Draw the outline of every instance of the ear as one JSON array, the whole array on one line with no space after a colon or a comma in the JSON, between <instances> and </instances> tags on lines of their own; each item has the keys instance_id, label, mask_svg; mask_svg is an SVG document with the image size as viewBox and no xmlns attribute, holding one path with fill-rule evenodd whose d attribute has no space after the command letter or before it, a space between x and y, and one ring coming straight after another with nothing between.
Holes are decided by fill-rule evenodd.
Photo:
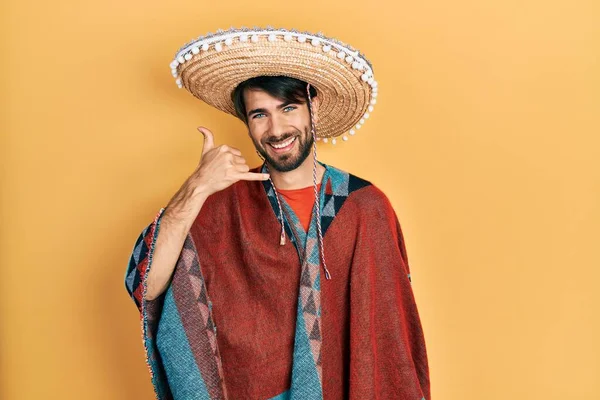
<instances>
[{"instance_id":1,"label":"ear","mask_svg":"<svg viewBox=\"0 0 600 400\"><path fill-rule=\"evenodd\" d=\"M319 113L320 99L319 95L311 98L311 104L312 112L315 123L315 124L318 123L319 117Z\"/></svg>"}]
</instances>

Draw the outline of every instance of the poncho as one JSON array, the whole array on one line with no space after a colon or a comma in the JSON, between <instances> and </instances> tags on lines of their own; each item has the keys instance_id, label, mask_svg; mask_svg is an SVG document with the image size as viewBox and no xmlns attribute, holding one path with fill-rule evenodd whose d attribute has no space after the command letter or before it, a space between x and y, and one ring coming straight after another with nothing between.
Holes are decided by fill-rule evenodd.
<instances>
[{"instance_id":1,"label":"poncho","mask_svg":"<svg viewBox=\"0 0 600 400\"><path fill-rule=\"evenodd\" d=\"M384 193L368 181L321 162L325 169L319 194L324 254L331 279L325 279L320 261L315 212L307 233L291 208L281 198L287 242L280 246L279 207L270 181L240 181L208 198L188 233L167 290L154 300L145 300L146 280L165 208L161 208L156 217L141 233L134 246L125 276L125 286L138 307L147 362L157 399L193 400L200 399L275 399L279 400L346 399L358 400L371 399L430 400L430 384L425 340L413 292L405 244L397 216Z\"/></svg>"}]
</instances>

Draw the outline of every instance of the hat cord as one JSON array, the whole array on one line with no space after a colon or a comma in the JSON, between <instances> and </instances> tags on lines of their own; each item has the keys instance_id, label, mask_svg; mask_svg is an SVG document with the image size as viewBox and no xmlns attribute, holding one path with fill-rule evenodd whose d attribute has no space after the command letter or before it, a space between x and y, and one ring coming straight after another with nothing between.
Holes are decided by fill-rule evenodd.
<instances>
[{"instance_id":1,"label":"hat cord","mask_svg":"<svg viewBox=\"0 0 600 400\"><path fill-rule=\"evenodd\" d=\"M309 112L311 120L311 132L313 136L313 179L315 198L315 202L317 214L317 227L320 253L323 264L326 279L331 279L331 276L325 262L324 249L321 224L320 203L320 198L317 189L317 157L316 132L314 118L312 110L312 101L310 93L310 84L307 84L307 91L309 107Z\"/></svg>"},{"instance_id":2,"label":"hat cord","mask_svg":"<svg viewBox=\"0 0 600 400\"><path fill-rule=\"evenodd\" d=\"M324 254L324 248L321 223L320 203L320 199L317 187L317 157L316 134L315 124L312 109L312 99L310 93L310 84L307 84L308 105L311 122L311 133L313 137L313 185L315 197L315 203L317 214L317 229L320 254L324 269L326 279L331 279L331 275L327 267ZM277 190L269 174L269 180L273 189L278 206L279 211L278 216L281 226L280 245L286 245L283 214L283 210ZM264 163L268 173L269 169L267 163Z\"/></svg>"},{"instance_id":3,"label":"hat cord","mask_svg":"<svg viewBox=\"0 0 600 400\"><path fill-rule=\"evenodd\" d=\"M283 214L283 210L279 197L277 190L272 180L270 174L269 176L269 180L271 184L274 191L276 200L278 205L279 213L278 218L280 222L281 226L280 243L280 245L285 245L286 241L285 238L284 223ZM269 169L267 164L265 162L265 166L268 173Z\"/></svg>"}]
</instances>

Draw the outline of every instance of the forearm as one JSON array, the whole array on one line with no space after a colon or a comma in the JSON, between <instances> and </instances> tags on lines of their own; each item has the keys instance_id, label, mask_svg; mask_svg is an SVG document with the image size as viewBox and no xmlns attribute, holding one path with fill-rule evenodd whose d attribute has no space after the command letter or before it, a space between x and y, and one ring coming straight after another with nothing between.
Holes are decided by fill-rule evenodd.
<instances>
[{"instance_id":1,"label":"forearm","mask_svg":"<svg viewBox=\"0 0 600 400\"><path fill-rule=\"evenodd\" d=\"M241 180L256 181L263 181L269 179L269 174L249 172L249 168L239 150L225 145L214 147L214 139L212 134L207 128L198 128L205 136L205 143L200 164L170 201L162 215L149 271L146 280L145 300L153 300L165 291L168 286L184 243L190 229L205 201L210 195L224 189Z\"/></svg>"},{"instance_id":2,"label":"forearm","mask_svg":"<svg viewBox=\"0 0 600 400\"><path fill-rule=\"evenodd\" d=\"M168 204L161 219L159 232L156 241L151 266L146 280L147 284L145 299L152 300L158 297L165 291L169 284L184 243L190 229L205 201L207 196L201 192L188 190L184 185L175 195Z\"/></svg>"}]
</instances>

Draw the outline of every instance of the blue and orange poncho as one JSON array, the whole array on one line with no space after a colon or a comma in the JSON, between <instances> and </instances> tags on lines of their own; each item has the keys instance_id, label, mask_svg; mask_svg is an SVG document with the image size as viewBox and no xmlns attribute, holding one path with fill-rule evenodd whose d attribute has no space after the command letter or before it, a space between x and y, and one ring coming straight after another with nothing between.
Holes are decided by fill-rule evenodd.
<instances>
[{"instance_id":1,"label":"blue and orange poncho","mask_svg":"<svg viewBox=\"0 0 600 400\"><path fill-rule=\"evenodd\" d=\"M144 343L153 385L158 399L275 399L279 400L344 399L360 400L367 399L430 400L429 370L424 336L413 292L405 245L398 219L387 197L371 183L323 163L326 169L320 190L321 221L325 254L332 279L322 279L314 213L308 232L304 230L291 208L283 201L285 233L289 239L283 247L278 244L280 229L277 201L269 182L241 181L209 197L203 206L186 239L168 289L158 299L144 301L145 279L152 265L152 257L164 209L160 210L155 220L144 229L134 247L125 277L126 287L140 311Z\"/></svg>"}]
</instances>

